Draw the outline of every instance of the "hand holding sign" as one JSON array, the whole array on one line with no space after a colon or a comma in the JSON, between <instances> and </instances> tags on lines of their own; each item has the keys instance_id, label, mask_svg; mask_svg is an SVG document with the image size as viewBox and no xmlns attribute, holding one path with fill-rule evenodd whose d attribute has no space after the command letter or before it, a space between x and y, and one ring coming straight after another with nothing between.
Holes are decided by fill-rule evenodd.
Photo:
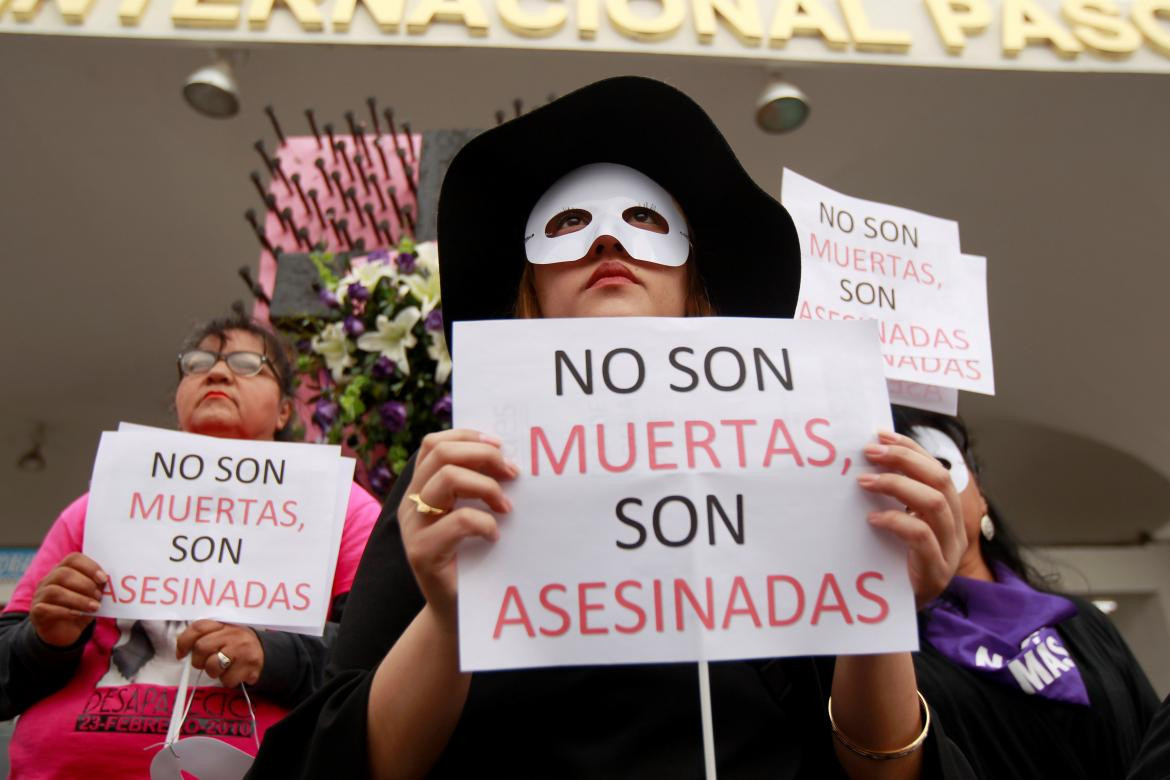
<instances>
[{"instance_id":1,"label":"hand holding sign","mask_svg":"<svg viewBox=\"0 0 1170 780\"><path fill-rule=\"evenodd\" d=\"M253 685L258 682L264 663L263 647L255 630L249 627L227 624L212 620L196 620L176 639L176 657L181 659L190 653L192 667L202 669L209 677L220 680L221 685L230 689L241 683ZM218 657L221 653L228 661L228 666Z\"/></svg>"},{"instance_id":2,"label":"hand holding sign","mask_svg":"<svg viewBox=\"0 0 1170 780\"><path fill-rule=\"evenodd\" d=\"M921 608L941 594L954 575L967 544L960 501L947 469L911 438L892 432L881 432L879 444L867 446L865 452L867 459L876 465L892 469L886 474L864 474L857 478L862 487L872 492L887 495L904 504L905 508L871 512L868 519L872 526L893 532L906 544L909 552L909 573L917 607Z\"/></svg>"},{"instance_id":3,"label":"hand holding sign","mask_svg":"<svg viewBox=\"0 0 1170 780\"><path fill-rule=\"evenodd\" d=\"M471 430L455 429L431 434L424 438L417 457L412 480L406 492L406 496L416 496L428 506L447 510L440 516L425 511L409 497L398 506L398 517L407 557L424 596L433 610L444 619L454 623L456 590L455 550L463 540L475 536L494 542L499 532L495 518L477 505L464 505L454 509L457 501L478 499L496 512L506 513L512 508L498 481L518 477L518 468L504 459L498 440Z\"/></svg>"},{"instance_id":4,"label":"hand holding sign","mask_svg":"<svg viewBox=\"0 0 1170 780\"><path fill-rule=\"evenodd\" d=\"M55 647L68 647L77 641L98 610L102 587L108 582L108 577L92 559L80 553L70 553L38 583L29 611L29 618L39 638L45 643Z\"/></svg>"}]
</instances>

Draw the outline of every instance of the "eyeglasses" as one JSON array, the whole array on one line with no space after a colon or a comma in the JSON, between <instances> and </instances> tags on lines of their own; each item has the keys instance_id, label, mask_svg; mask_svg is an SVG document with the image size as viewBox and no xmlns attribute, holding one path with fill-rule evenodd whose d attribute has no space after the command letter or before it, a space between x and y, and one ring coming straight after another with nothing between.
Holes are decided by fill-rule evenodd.
<instances>
[{"instance_id":1,"label":"eyeglasses","mask_svg":"<svg viewBox=\"0 0 1170 780\"><path fill-rule=\"evenodd\" d=\"M178 368L182 375L204 374L209 372L218 361L222 359L230 370L235 374L242 377L250 377L258 375L267 363L275 376L275 370L271 368L270 361L265 355L249 351L240 351L228 353L213 352L199 349L194 349L178 354Z\"/></svg>"}]
</instances>

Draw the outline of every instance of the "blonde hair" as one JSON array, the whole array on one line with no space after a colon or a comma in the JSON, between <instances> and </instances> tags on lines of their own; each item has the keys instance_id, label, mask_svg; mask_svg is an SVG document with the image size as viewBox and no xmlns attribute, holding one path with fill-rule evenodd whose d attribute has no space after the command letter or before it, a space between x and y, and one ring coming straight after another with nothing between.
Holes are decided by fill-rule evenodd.
<instances>
[{"instance_id":1,"label":"blonde hair","mask_svg":"<svg viewBox=\"0 0 1170 780\"><path fill-rule=\"evenodd\" d=\"M687 293L684 312L684 316L691 317L714 316L716 312L710 300L692 255L686 262L687 280ZM526 262L519 282L517 295L513 310L513 316L518 319L533 319L543 317L535 289L533 264Z\"/></svg>"}]
</instances>

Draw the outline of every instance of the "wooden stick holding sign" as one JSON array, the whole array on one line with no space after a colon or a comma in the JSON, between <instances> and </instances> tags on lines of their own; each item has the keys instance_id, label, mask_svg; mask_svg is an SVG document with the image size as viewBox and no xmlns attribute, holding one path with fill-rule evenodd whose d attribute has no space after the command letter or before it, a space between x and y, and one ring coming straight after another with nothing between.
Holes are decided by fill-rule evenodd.
<instances>
[{"instance_id":1,"label":"wooden stick holding sign","mask_svg":"<svg viewBox=\"0 0 1170 780\"><path fill-rule=\"evenodd\" d=\"M707 661L699 661L698 668L700 691L700 703L706 780L716 780L717 774L713 727L713 721L710 686L710 676L709 665Z\"/></svg>"}]
</instances>

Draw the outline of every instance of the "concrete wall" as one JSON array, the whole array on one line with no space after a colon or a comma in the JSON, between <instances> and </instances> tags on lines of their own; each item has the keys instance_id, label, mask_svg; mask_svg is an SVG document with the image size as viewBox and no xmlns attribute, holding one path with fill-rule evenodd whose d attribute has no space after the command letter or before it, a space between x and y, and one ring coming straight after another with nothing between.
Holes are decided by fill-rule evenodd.
<instances>
[{"instance_id":1,"label":"concrete wall","mask_svg":"<svg viewBox=\"0 0 1170 780\"><path fill-rule=\"evenodd\" d=\"M1036 550L1034 562L1044 573L1053 572L1060 576L1058 587L1064 591L1096 599L1110 599L1118 601L1118 610L1110 616L1121 631L1160 696L1165 697L1170 691L1170 545L1152 544L1140 547L1049 547Z\"/></svg>"}]
</instances>

